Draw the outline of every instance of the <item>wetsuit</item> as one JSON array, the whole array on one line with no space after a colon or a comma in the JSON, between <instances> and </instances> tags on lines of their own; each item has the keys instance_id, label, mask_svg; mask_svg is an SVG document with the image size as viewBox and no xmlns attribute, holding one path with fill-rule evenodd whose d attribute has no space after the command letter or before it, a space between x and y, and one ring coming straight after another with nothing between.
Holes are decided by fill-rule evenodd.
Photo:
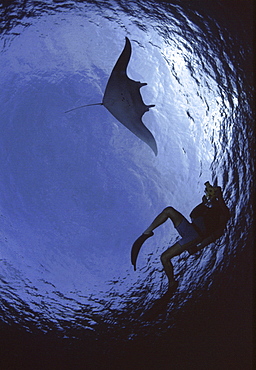
<instances>
[{"instance_id":1,"label":"wetsuit","mask_svg":"<svg viewBox=\"0 0 256 370\"><path fill-rule=\"evenodd\" d=\"M192 221L192 224L198 233L204 238L206 238L213 234L218 230L218 232L224 231L228 218L228 213L229 213L228 209L224 204L220 204L220 201L215 199L206 203L202 203L195 207L190 214L190 217ZM226 208L223 211L223 206Z\"/></svg>"}]
</instances>

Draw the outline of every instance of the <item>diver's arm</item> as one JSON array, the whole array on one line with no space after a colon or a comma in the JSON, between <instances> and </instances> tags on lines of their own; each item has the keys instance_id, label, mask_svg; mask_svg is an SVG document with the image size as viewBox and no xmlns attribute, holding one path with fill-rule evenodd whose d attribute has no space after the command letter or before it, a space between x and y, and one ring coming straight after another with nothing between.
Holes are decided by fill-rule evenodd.
<instances>
[{"instance_id":1,"label":"diver's arm","mask_svg":"<svg viewBox=\"0 0 256 370\"><path fill-rule=\"evenodd\" d=\"M198 244L196 248L197 248L197 251L199 251L208 245L211 244L214 240L212 236L213 235L209 236L208 238L203 239L201 243Z\"/></svg>"},{"instance_id":2,"label":"diver's arm","mask_svg":"<svg viewBox=\"0 0 256 370\"><path fill-rule=\"evenodd\" d=\"M216 239L212 236L214 235L210 235L210 236L204 239L199 243L188 248L188 251L190 255L192 255L196 253L202 249L204 248L215 240Z\"/></svg>"},{"instance_id":3,"label":"diver's arm","mask_svg":"<svg viewBox=\"0 0 256 370\"><path fill-rule=\"evenodd\" d=\"M228 220L230 217L230 212L224 200L222 192L221 187L217 187L216 196L216 197L218 200L219 205L223 213L224 217Z\"/></svg>"},{"instance_id":4,"label":"diver's arm","mask_svg":"<svg viewBox=\"0 0 256 370\"><path fill-rule=\"evenodd\" d=\"M223 228L219 228L221 229L218 229L212 234L208 237L202 240L197 246L197 251L199 251L208 245L214 242L218 239L223 235Z\"/></svg>"}]
</instances>

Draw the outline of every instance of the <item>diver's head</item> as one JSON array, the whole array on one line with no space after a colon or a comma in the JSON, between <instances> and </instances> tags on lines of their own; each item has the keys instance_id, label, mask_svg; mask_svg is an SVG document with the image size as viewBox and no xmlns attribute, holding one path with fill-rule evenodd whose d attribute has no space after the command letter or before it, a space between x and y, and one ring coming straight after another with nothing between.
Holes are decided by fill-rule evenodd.
<instances>
[{"instance_id":1,"label":"diver's head","mask_svg":"<svg viewBox=\"0 0 256 370\"><path fill-rule=\"evenodd\" d=\"M212 200L216 198L216 196L217 188L212 186L209 182L208 180L204 185L205 185L205 193L206 197L208 200Z\"/></svg>"}]
</instances>

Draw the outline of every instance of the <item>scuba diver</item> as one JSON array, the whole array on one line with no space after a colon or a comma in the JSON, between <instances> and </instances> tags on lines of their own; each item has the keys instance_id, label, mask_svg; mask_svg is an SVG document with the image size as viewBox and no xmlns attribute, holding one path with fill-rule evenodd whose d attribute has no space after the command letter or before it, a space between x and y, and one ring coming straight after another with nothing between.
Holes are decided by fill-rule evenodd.
<instances>
[{"instance_id":1,"label":"scuba diver","mask_svg":"<svg viewBox=\"0 0 256 370\"><path fill-rule=\"evenodd\" d=\"M169 282L167 294L172 292L178 287L178 282L174 279L173 266L170 260L174 257L179 255L186 250L192 255L214 241L221 237L223 233L230 215L229 210L223 198L221 187L213 187L209 182L205 182L205 194L202 198L202 202L194 208L190 214L191 223L179 212L171 206L166 207L154 220L151 224L137 240L133 243L131 254L131 261L136 271L136 262L139 251L143 243L150 237L154 235L153 230L169 219L171 219L174 225L181 237L175 244L162 253L161 258L162 263Z\"/></svg>"}]
</instances>

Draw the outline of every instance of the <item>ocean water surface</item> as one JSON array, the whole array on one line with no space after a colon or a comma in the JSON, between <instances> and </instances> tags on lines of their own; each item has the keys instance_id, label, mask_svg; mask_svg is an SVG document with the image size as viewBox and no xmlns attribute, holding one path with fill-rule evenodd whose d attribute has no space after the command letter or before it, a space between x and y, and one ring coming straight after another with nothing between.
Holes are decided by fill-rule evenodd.
<instances>
[{"instance_id":1,"label":"ocean water surface","mask_svg":"<svg viewBox=\"0 0 256 370\"><path fill-rule=\"evenodd\" d=\"M0 238L1 320L8 327L15 326L32 335L53 335L61 340L91 343L98 340L111 358L109 343L123 343L123 347L142 338L162 337L177 329L181 312L191 312L207 296L219 297L223 283L228 290L236 278L238 269L252 257L253 132L251 44L244 34L237 35L224 26L222 17L215 17L222 4L200 7L199 2L173 1L165 4L148 1L62 1L27 1L0 5L2 24L0 44L1 117L0 158L1 163L0 202L1 219ZM131 245L165 206L172 205L187 217L194 206L201 202L205 181L209 181L222 186L224 197L232 215L225 233L219 240L192 257L185 253L174 259L174 267L179 286L173 297L152 319L146 321L144 314L167 289L167 281L160 262L160 254L177 240L178 235L170 222L157 229L153 238L149 239L141 249L136 273L130 262ZM140 90L145 104L156 104L143 117L143 121L153 134L158 145L158 155L122 125L102 106L93 106L66 113L64 112L77 106L101 102L110 73L124 46L126 36L131 40L132 54L128 69L129 78L148 83ZM250 277L250 264L243 273Z\"/></svg>"}]
</instances>

